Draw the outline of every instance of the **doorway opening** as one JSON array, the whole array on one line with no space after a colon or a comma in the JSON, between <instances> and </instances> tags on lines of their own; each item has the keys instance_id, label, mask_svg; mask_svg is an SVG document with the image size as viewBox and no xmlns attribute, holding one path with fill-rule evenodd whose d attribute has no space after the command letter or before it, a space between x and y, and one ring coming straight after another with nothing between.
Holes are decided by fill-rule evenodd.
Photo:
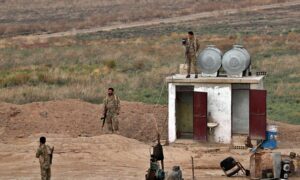
<instances>
[{"instance_id":1,"label":"doorway opening","mask_svg":"<svg viewBox=\"0 0 300 180\"><path fill-rule=\"evenodd\" d=\"M202 141L207 141L207 92L194 92L194 86L176 86L176 106L175 104L176 110L176 134L177 138L186 139L192 139Z\"/></svg>"},{"instance_id":2,"label":"doorway opening","mask_svg":"<svg viewBox=\"0 0 300 180\"><path fill-rule=\"evenodd\" d=\"M176 134L177 138L186 139L192 139L193 137L193 96L194 86L176 86L176 106L175 104L176 110Z\"/></svg>"},{"instance_id":3,"label":"doorway opening","mask_svg":"<svg viewBox=\"0 0 300 180\"><path fill-rule=\"evenodd\" d=\"M248 84L233 84L232 87L232 134L247 135L249 134L249 93L250 85Z\"/></svg>"}]
</instances>

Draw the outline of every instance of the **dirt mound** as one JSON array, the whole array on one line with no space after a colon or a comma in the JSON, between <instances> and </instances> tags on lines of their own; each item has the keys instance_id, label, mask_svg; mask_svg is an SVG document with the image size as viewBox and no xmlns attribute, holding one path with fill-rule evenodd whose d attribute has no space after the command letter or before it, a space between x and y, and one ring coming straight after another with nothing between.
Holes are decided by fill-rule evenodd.
<instances>
[{"instance_id":1,"label":"dirt mound","mask_svg":"<svg viewBox=\"0 0 300 180\"><path fill-rule=\"evenodd\" d=\"M131 102L122 102L122 106L120 118L121 135L109 134L102 134L100 118L102 106L88 103L78 100L64 100L60 101L41 102L22 105L14 105L0 102L0 179L38 179L40 176L38 159L34 157L35 151L38 146L38 138L42 135L47 136L47 143L55 147L54 160L52 170L54 179L92 179L119 180L143 179L146 171L149 167L149 152L152 143L144 143L139 141L152 141L156 135L153 119L157 119L161 131L164 127L164 139L166 135L166 120L167 106L157 106ZM194 157L196 179L226 179L223 172L219 167L219 162L228 156L232 156L237 159L248 169L250 153L244 150L231 150L228 145L216 145L205 143L196 143L192 140L182 139L169 146L164 146L165 167L168 171L175 165L181 165L185 179L191 179L191 156ZM268 121L278 125L280 148L275 150L287 155L290 151L299 152L300 141L298 137L300 133L300 126Z\"/></svg>"},{"instance_id":2,"label":"dirt mound","mask_svg":"<svg viewBox=\"0 0 300 180\"><path fill-rule=\"evenodd\" d=\"M39 102L22 105L18 105L5 103L0 103L0 141L4 142L10 139L27 137L33 134L44 133L68 135L72 137L87 137L100 135L104 133L105 127L102 131L100 117L102 113L102 105L97 105L78 100L70 99L66 100L43 102ZM166 140L167 134L167 107L159 105L157 106L135 102L131 102L121 101L121 112L119 117L120 125L120 135L146 142L155 140L156 136L156 133L154 121L156 119L158 123L159 131L162 132L162 138ZM282 147L288 146L289 147L294 146L296 147L300 145L300 126L277 122L270 121L268 122L278 125L279 136L279 145Z\"/></svg>"},{"instance_id":3,"label":"dirt mound","mask_svg":"<svg viewBox=\"0 0 300 180\"><path fill-rule=\"evenodd\" d=\"M85 136L87 137L100 135L104 133L101 127L100 117L102 113L102 105L97 105L78 100L65 100L61 101L38 102L22 105L17 105L5 103L0 103L0 140L3 142L15 138L21 138L30 136L31 134L44 133L62 134L69 135L72 137ZM166 116L167 110L166 106L154 106L141 103L126 102L122 101L121 104L121 112L119 117L120 125L120 134L124 136L142 141L151 141L155 139L156 135L155 126L152 120L156 118L160 127L166 127ZM164 139L166 136L166 128L164 128L163 137Z\"/></svg>"}]
</instances>

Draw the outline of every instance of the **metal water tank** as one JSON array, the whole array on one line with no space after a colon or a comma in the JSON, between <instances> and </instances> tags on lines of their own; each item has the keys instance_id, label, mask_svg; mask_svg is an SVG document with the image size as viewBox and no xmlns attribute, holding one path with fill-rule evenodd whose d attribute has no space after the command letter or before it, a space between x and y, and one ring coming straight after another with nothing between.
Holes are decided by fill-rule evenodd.
<instances>
[{"instance_id":1,"label":"metal water tank","mask_svg":"<svg viewBox=\"0 0 300 180\"><path fill-rule=\"evenodd\" d=\"M222 65L224 69L227 73L229 75L239 75L249 67L250 63L250 56L247 50L241 45L234 45L232 49L226 52L223 56L222 61Z\"/></svg>"},{"instance_id":2,"label":"metal water tank","mask_svg":"<svg viewBox=\"0 0 300 180\"><path fill-rule=\"evenodd\" d=\"M197 62L198 66L200 66L202 72L208 74L212 74L217 72L221 66L222 61L222 52L217 48L213 45L210 45L202 51L197 58Z\"/></svg>"}]
</instances>

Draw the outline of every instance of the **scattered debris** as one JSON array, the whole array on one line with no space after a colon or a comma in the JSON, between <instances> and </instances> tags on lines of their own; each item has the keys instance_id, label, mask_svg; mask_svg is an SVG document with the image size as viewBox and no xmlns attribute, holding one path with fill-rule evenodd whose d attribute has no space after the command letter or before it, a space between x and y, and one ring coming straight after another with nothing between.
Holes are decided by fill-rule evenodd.
<instances>
[{"instance_id":1,"label":"scattered debris","mask_svg":"<svg viewBox=\"0 0 300 180\"><path fill-rule=\"evenodd\" d=\"M180 166L173 166L172 170L167 179L168 180L183 180L182 176L182 172L180 168Z\"/></svg>"},{"instance_id":2,"label":"scattered debris","mask_svg":"<svg viewBox=\"0 0 300 180\"><path fill-rule=\"evenodd\" d=\"M246 150L248 148L245 146L233 146L233 149Z\"/></svg>"},{"instance_id":3,"label":"scattered debris","mask_svg":"<svg viewBox=\"0 0 300 180\"><path fill-rule=\"evenodd\" d=\"M300 156L298 155L297 154L294 160L293 158L293 160L295 167L295 176L300 176Z\"/></svg>"},{"instance_id":4,"label":"scattered debris","mask_svg":"<svg viewBox=\"0 0 300 180\"><path fill-rule=\"evenodd\" d=\"M260 148L263 142L264 141L261 142L255 147L251 149L251 152L254 153Z\"/></svg>"},{"instance_id":5,"label":"scattered debris","mask_svg":"<svg viewBox=\"0 0 300 180\"><path fill-rule=\"evenodd\" d=\"M194 170L194 161L193 157L191 157L192 163L192 179L194 180L195 179Z\"/></svg>"},{"instance_id":6,"label":"scattered debris","mask_svg":"<svg viewBox=\"0 0 300 180\"><path fill-rule=\"evenodd\" d=\"M48 112L44 111L39 113L41 117L46 118L48 117Z\"/></svg>"},{"instance_id":7,"label":"scattered debris","mask_svg":"<svg viewBox=\"0 0 300 180\"><path fill-rule=\"evenodd\" d=\"M79 133L78 137L89 137L91 136L87 134L89 133L84 133L84 132L80 134Z\"/></svg>"},{"instance_id":8,"label":"scattered debris","mask_svg":"<svg viewBox=\"0 0 300 180\"><path fill-rule=\"evenodd\" d=\"M20 112L21 114L21 110L16 108L17 107L10 107L10 111L9 115L10 117L14 117L18 115Z\"/></svg>"},{"instance_id":9,"label":"scattered debris","mask_svg":"<svg viewBox=\"0 0 300 180\"><path fill-rule=\"evenodd\" d=\"M289 156L283 155L279 152L265 151L257 152L251 155L250 160L250 169L251 179L273 178L276 179L288 179L289 175L290 176L296 175L298 173L299 173L297 161L298 156L293 152L291 152Z\"/></svg>"},{"instance_id":10,"label":"scattered debris","mask_svg":"<svg viewBox=\"0 0 300 180\"><path fill-rule=\"evenodd\" d=\"M150 151L150 167L147 172L146 177L145 175L146 180L163 180L165 179L164 164L163 160L164 160L163 148L161 144L160 143L160 135L161 134L157 133L157 139L158 143L154 146L153 147L153 153L152 155ZM158 161L161 161L161 170Z\"/></svg>"},{"instance_id":11,"label":"scattered debris","mask_svg":"<svg viewBox=\"0 0 300 180\"><path fill-rule=\"evenodd\" d=\"M282 168L280 178L283 179L288 179L290 173L291 173L290 169L291 171L290 166L291 168L290 164L290 160L286 159L287 160L283 160L282 163Z\"/></svg>"},{"instance_id":12,"label":"scattered debris","mask_svg":"<svg viewBox=\"0 0 300 180\"><path fill-rule=\"evenodd\" d=\"M240 162L236 161L234 158L230 157L229 157L225 159L220 163L220 165L221 167L227 177L230 177L236 174L240 171L241 171L247 176L251 175L250 174L250 171L245 169Z\"/></svg>"},{"instance_id":13,"label":"scattered debris","mask_svg":"<svg viewBox=\"0 0 300 180\"><path fill-rule=\"evenodd\" d=\"M220 148L208 148L208 149L204 151L204 153L208 153L219 152L220 150Z\"/></svg>"},{"instance_id":14,"label":"scattered debris","mask_svg":"<svg viewBox=\"0 0 300 180\"><path fill-rule=\"evenodd\" d=\"M158 133L157 139L158 143L153 147L153 155L156 160L161 162L161 165L163 171L164 169L164 157L163 148L160 142L160 136Z\"/></svg>"},{"instance_id":15,"label":"scattered debris","mask_svg":"<svg viewBox=\"0 0 300 180\"><path fill-rule=\"evenodd\" d=\"M151 155L150 162L150 168L148 170L146 176L145 174L145 179L148 180L164 180L165 178L165 173L161 168L160 170L159 164L155 157L153 156L155 155Z\"/></svg>"},{"instance_id":16,"label":"scattered debris","mask_svg":"<svg viewBox=\"0 0 300 180\"><path fill-rule=\"evenodd\" d=\"M24 135L22 134L15 137L19 138L24 138Z\"/></svg>"},{"instance_id":17,"label":"scattered debris","mask_svg":"<svg viewBox=\"0 0 300 180\"><path fill-rule=\"evenodd\" d=\"M245 141L245 146L249 148L253 148L253 143L252 145L250 136L247 136L247 139Z\"/></svg>"}]
</instances>

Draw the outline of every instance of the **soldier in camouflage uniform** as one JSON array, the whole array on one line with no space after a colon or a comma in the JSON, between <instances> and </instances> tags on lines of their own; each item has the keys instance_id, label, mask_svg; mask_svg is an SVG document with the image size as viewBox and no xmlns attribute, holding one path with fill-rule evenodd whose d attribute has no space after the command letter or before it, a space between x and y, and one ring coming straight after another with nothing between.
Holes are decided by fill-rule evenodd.
<instances>
[{"instance_id":1,"label":"soldier in camouflage uniform","mask_svg":"<svg viewBox=\"0 0 300 180\"><path fill-rule=\"evenodd\" d=\"M107 115L106 116L106 123L109 131L118 133L119 127L119 123L117 117L119 115L120 111L120 101L118 96L114 94L114 90L113 88L109 88L108 91L108 95L104 100L103 104L104 104L103 116Z\"/></svg>"},{"instance_id":2,"label":"soldier in camouflage uniform","mask_svg":"<svg viewBox=\"0 0 300 180\"><path fill-rule=\"evenodd\" d=\"M44 144L46 143L46 138L44 137L40 137L40 144L38 149L37 150L36 154L36 158L39 158L41 173L41 179L44 180L50 180L51 174L51 168L53 148L52 148L48 145Z\"/></svg>"},{"instance_id":3,"label":"soldier in camouflage uniform","mask_svg":"<svg viewBox=\"0 0 300 180\"><path fill-rule=\"evenodd\" d=\"M187 70L187 74L186 78L190 78L191 65L193 65L194 70L195 74L195 78L198 78L198 72L196 64L196 56L198 51L200 47L198 39L195 37L193 32L191 30L189 33L188 31L188 36L186 44L185 43L186 50L185 54L187 59L188 66Z\"/></svg>"}]
</instances>

